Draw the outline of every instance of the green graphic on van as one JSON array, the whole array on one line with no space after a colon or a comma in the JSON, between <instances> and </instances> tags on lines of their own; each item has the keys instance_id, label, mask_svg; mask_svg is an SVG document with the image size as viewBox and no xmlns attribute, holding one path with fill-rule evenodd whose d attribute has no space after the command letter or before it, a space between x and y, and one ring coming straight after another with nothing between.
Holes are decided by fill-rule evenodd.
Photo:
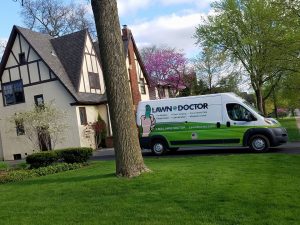
<instances>
[{"instance_id":1,"label":"green graphic on van","mask_svg":"<svg viewBox=\"0 0 300 225\"><path fill-rule=\"evenodd\" d=\"M143 115L140 117L141 121L142 133L142 137L148 137L151 131L154 129L156 121L154 116L155 115L151 114L151 109L150 105L146 105L145 108L145 115Z\"/></svg>"}]
</instances>

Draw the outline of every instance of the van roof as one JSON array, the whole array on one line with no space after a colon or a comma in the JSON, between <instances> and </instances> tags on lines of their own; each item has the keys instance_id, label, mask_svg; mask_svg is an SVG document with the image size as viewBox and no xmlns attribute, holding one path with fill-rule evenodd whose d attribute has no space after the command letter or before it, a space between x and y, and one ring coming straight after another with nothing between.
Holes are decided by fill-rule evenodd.
<instances>
[{"instance_id":1,"label":"van roof","mask_svg":"<svg viewBox=\"0 0 300 225\"><path fill-rule=\"evenodd\" d=\"M175 98L167 98L163 99L149 100L142 101L139 103L144 103L158 101L169 101L175 99L182 99L180 100L195 98L203 97L203 98L207 97L224 96L228 96L239 99L240 100L241 98L234 93L232 92L228 92L224 93L220 93L212 94L203 95L191 96Z\"/></svg>"}]
</instances>

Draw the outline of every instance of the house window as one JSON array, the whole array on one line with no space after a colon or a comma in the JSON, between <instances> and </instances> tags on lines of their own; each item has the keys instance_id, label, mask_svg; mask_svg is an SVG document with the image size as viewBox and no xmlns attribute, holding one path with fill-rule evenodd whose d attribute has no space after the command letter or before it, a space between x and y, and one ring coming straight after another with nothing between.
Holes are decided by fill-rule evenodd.
<instances>
[{"instance_id":1,"label":"house window","mask_svg":"<svg viewBox=\"0 0 300 225\"><path fill-rule=\"evenodd\" d=\"M44 102L43 95L35 95L34 97L35 105L40 107L44 106Z\"/></svg>"},{"instance_id":2,"label":"house window","mask_svg":"<svg viewBox=\"0 0 300 225\"><path fill-rule=\"evenodd\" d=\"M19 54L19 64L21 64L21 65L26 63L25 53L23 52Z\"/></svg>"},{"instance_id":3,"label":"house window","mask_svg":"<svg viewBox=\"0 0 300 225\"><path fill-rule=\"evenodd\" d=\"M162 86L158 86L157 89L158 87L158 92L159 98L165 98L165 88Z\"/></svg>"},{"instance_id":4,"label":"house window","mask_svg":"<svg viewBox=\"0 0 300 225\"><path fill-rule=\"evenodd\" d=\"M93 89L100 89L100 84L99 75L100 74L96 73L89 72L88 74L89 78L90 88Z\"/></svg>"},{"instance_id":5,"label":"house window","mask_svg":"<svg viewBox=\"0 0 300 225\"><path fill-rule=\"evenodd\" d=\"M23 86L22 80L18 80L12 82L3 84L2 86L4 103L5 106L10 105L21 103L24 103L25 101Z\"/></svg>"},{"instance_id":6,"label":"house window","mask_svg":"<svg viewBox=\"0 0 300 225\"><path fill-rule=\"evenodd\" d=\"M86 109L85 107L79 107L79 111L80 117L81 125L86 125L87 124L87 120Z\"/></svg>"},{"instance_id":7,"label":"house window","mask_svg":"<svg viewBox=\"0 0 300 225\"><path fill-rule=\"evenodd\" d=\"M140 86L141 94L146 94L146 90L144 78L140 78Z\"/></svg>"},{"instance_id":8,"label":"house window","mask_svg":"<svg viewBox=\"0 0 300 225\"><path fill-rule=\"evenodd\" d=\"M16 126L16 130L17 136L23 135L25 134L24 123L23 125L23 120L16 120L15 122Z\"/></svg>"}]
</instances>

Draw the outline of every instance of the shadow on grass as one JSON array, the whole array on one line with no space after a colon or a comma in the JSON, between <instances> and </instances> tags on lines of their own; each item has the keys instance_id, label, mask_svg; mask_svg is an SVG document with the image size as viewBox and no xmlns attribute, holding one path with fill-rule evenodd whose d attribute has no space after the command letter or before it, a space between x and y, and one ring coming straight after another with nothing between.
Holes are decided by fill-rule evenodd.
<instances>
[{"instance_id":1,"label":"shadow on grass","mask_svg":"<svg viewBox=\"0 0 300 225\"><path fill-rule=\"evenodd\" d=\"M59 184L66 183L83 182L95 180L112 178L116 178L116 177L115 173L108 173L110 174L105 174L86 176L62 176L64 177L58 176L50 176L50 175L42 177L33 178L29 180L26 180L22 181L22 185L39 185L56 183ZM14 184L19 185L18 183L14 183ZM60 173L56 174L57 175Z\"/></svg>"}]
</instances>

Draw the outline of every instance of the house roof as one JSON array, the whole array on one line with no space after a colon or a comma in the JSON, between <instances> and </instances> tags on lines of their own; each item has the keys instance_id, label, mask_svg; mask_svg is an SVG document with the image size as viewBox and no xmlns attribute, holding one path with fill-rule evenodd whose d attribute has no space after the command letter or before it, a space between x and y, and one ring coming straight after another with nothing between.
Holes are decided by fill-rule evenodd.
<instances>
[{"instance_id":1,"label":"house roof","mask_svg":"<svg viewBox=\"0 0 300 225\"><path fill-rule=\"evenodd\" d=\"M77 32L60 37L49 40L54 48L56 54L60 60L66 72L74 87L78 90L80 82L80 75L82 67L85 45L87 34L87 30L82 30Z\"/></svg>"},{"instance_id":2,"label":"house roof","mask_svg":"<svg viewBox=\"0 0 300 225\"><path fill-rule=\"evenodd\" d=\"M82 93L78 92L79 82L82 64L84 45L87 35L87 31L85 30L77 32L57 38L54 38L49 35L38 33L22 27L14 26L2 59L0 69L0 75L2 76L4 68L6 64L17 33L18 33L31 45L33 49L40 57L44 62L54 73L62 84L72 96L77 104L98 104L105 103L107 100L106 95L87 93Z\"/></svg>"}]
</instances>

